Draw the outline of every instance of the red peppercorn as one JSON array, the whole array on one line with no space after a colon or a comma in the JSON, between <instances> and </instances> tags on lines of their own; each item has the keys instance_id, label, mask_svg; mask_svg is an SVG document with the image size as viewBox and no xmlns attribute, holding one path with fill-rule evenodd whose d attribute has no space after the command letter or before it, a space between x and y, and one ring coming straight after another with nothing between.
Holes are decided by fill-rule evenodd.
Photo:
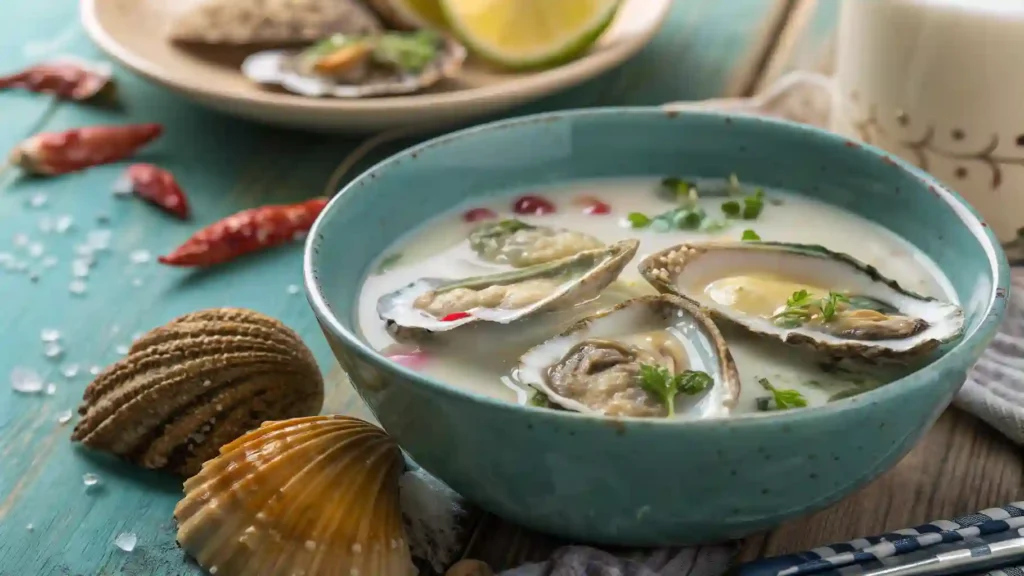
<instances>
[{"instance_id":1,"label":"red peppercorn","mask_svg":"<svg viewBox=\"0 0 1024 576\"><path fill-rule=\"evenodd\" d=\"M573 204L582 207L582 213L590 215L603 215L611 213L611 206L608 204L593 196L586 195L578 197L573 200Z\"/></svg>"},{"instance_id":2,"label":"red peppercorn","mask_svg":"<svg viewBox=\"0 0 1024 576\"><path fill-rule=\"evenodd\" d=\"M531 195L526 195L517 199L513 205L513 210L516 214L525 215L542 215L556 212L556 206L550 201L539 196Z\"/></svg>"},{"instance_id":3,"label":"red peppercorn","mask_svg":"<svg viewBox=\"0 0 1024 576\"><path fill-rule=\"evenodd\" d=\"M457 312L446 315L440 321L446 322L450 322L460 320L472 316L467 312Z\"/></svg>"},{"instance_id":4,"label":"red peppercorn","mask_svg":"<svg viewBox=\"0 0 1024 576\"><path fill-rule=\"evenodd\" d=\"M487 208L476 208L469 210L463 214L463 220L468 223L478 222L479 221L497 218L497 213Z\"/></svg>"}]
</instances>

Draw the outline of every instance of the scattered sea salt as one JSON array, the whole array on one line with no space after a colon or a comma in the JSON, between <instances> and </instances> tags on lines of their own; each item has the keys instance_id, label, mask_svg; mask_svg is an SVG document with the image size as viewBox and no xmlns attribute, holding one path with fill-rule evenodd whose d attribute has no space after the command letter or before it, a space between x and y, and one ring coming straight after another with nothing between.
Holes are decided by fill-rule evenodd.
<instances>
[{"instance_id":1,"label":"scattered sea salt","mask_svg":"<svg viewBox=\"0 0 1024 576\"><path fill-rule=\"evenodd\" d=\"M82 479L84 484L87 488L95 486L99 484L100 480L99 476L93 473L84 473ZM70 409L67 413L70 414Z\"/></svg>"},{"instance_id":2,"label":"scattered sea salt","mask_svg":"<svg viewBox=\"0 0 1024 576\"><path fill-rule=\"evenodd\" d=\"M101 251L109 249L112 236L111 230L107 229L96 229L91 231L87 235L87 245L97 251Z\"/></svg>"},{"instance_id":3,"label":"scattered sea salt","mask_svg":"<svg viewBox=\"0 0 1024 576\"><path fill-rule=\"evenodd\" d=\"M117 535L114 540L114 545L125 552L132 552L137 544L137 537L134 533L124 532Z\"/></svg>"},{"instance_id":4,"label":"scattered sea salt","mask_svg":"<svg viewBox=\"0 0 1024 576\"><path fill-rule=\"evenodd\" d=\"M95 365L89 368L89 373L94 376L99 374L102 370L101 367Z\"/></svg>"},{"instance_id":5,"label":"scattered sea salt","mask_svg":"<svg viewBox=\"0 0 1024 576\"><path fill-rule=\"evenodd\" d=\"M58 263L58 258L52 255L48 255L42 259L41 264L45 268L51 268Z\"/></svg>"},{"instance_id":6,"label":"scattered sea salt","mask_svg":"<svg viewBox=\"0 0 1024 576\"><path fill-rule=\"evenodd\" d=\"M299 293L300 292L300 288L298 285L292 284L286 288L286 292L291 295L294 295Z\"/></svg>"},{"instance_id":7,"label":"scattered sea salt","mask_svg":"<svg viewBox=\"0 0 1024 576\"><path fill-rule=\"evenodd\" d=\"M63 355L64 350L60 344L56 342L48 342L44 347L44 355L48 358L52 359L56 359Z\"/></svg>"},{"instance_id":8,"label":"scattered sea salt","mask_svg":"<svg viewBox=\"0 0 1024 576\"><path fill-rule=\"evenodd\" d=\"M28 246L28 252L31 257L37 258L42 256L45 252L45 248L43 244L36 242L38 243L33 243Z\"/></svg>"},{"instance_id":9,"label":"scattered sea salt","mask_svg":"<svg viewBox=\"0 0 1024 576\"><path fill-rule=\"evenodd\" d=\"M135 287L141 287L143 284L143 280L140 278L134 278L131 282L131 284Z\"/></svg>"},{"instance_id":10,"label":"scattered sea salt","mask_svg":"<svg viewBox=\"0 0 1024 576\"><path fill-rule=\"evenodd\" d=\"M69 409L58 414L57 420L59 424L63 425L68 423L72 418L72 411Z\"/></svg>"},{"instance_id":11,"label":"scattered sea salt","mask_svg":"<svg viewBox=\"0 0 1024 576\"><path fill-rule=\"evenodd\" d=\"M56 391L57 387L54 383L50 383L46 385L45 393L48 395L54 395Z\"/></svg>"},{"instance_id":12,"label":"scattered sea salt","mask_svg":"<svg viewBox=\"0 0 1024 576\"><path fill-rule=\"evenodd\" d=\"M46 195L42 193L37 193L30 197L29 201L29 205L35 208L43 207L46 204L48 199Z\"/></svg>"},{"instance_id":13,"label":"scattered sea salt","mask_svg":"<svg viewBox=\"0 0 1024 576\"><path fill-rule=\"evenodd\" d=\"M126 197L133 194L133 182L126 172L114 182L111 190L114 195L120 197Z\"/></svg>"},{"instance_id":14,"label":"scattered sea salt","mask_svg":"<svg viewBox=\"0 0 1024 576\"><path fill-rule=\"evenodd\" d=\"M60 215L56 220L54 228L57 233L62 234L66 233L71 227L73 223L73 218L69 215Z\"/></svg>"},{"instance_id":15,"label":"scattered sea salt","mask_svg":"<svg viewBox=\"0 0 1024 576\"><path fill-rule=\"evenodd\" d=\"M45 234L49 233L53 230L54 226L54 222L50 216L43 216L39 219L38 224L39 230Z\"/></svg>"},{"instance_id":16,"label":"scattered sea salt","mask_svg":"<svg viewBox=\"0 0 1024 576\"><path fill-rule=\"evenodd\" d=\"M21 367L14 367L10 374L10 380L11 386L14 391L26 394L36 394L43 390L43 380L37 372L29 368Z\"/></svg>"},{"instance_id":17,"label":"scattered sea salt","mask_svg":"<svg viewBox=\"0 0 1024 576\"><path fill-rule=\"evenodd\" d=\"M84 244L78 244L73 249L75 254L79 256L86 257L91 257L93 254L93 249L90 245Z\"/></svg>"},{"instance_id":18,"label":"scattered sea salt","mask_svg":"<svg viewBox=\"0 0 1024 576\"><path fill-rule=\"evenodd\" d=\"M87 287L86 283L81 280L76 279L72 281L69 285L69 290L72 294L79 295L83 295L87 291Z\"/></svg>"},{"instance_id":19,"label":"scattered sea salt","mask_svg":"<svg viewBox=\"0 0 1024 576\"><path fill-rule=\"evenodd\" d=\"M71 379L76 377L79 373L80 369L78 364L69 364L63 368L61 372L66 378Z\"/></svg>"},{"instance_id":20,"label":"scattered sea salt","mask_svg":"<svg viewBox=\"0 0 1024 576\"><path fill-rule=\"evenodd\" d=\"M8 264L15 261L15 257L12 254L4 252L0 252L0 264Z\"/></svg>"},{"instance_id":21,"label":"scattered sea salt","mask_svg":"<svg viewBox=\"0 0 1024 576\"><path fill-rule=\"evenodd\" d=\"M29 237L26 234L20 233L14 235L13 239L14 245L19 247L23 247L28 245L30 241Z\"/></svg>"},{"instance_id":22,"label":"scattered sea salt","mask_svg":"<svg viewBox=\"0 0 1024 576\"><path fill-rule=\"evenodd\" d=\"M72 261L72 274L77 278L84 278L89 275L90 267L90 261L82 258L79 258Z\"/></svg>"},{"instance_id":23,"label":"scattered sea salt","mask_svg":"<svg viewBox=\"0 0 1024 576\"><path fill-rule=\"evenodd\" d=\"M61 334L59 330L54 329L50 328L45 329L41 330L40 337L43 342L55 342L61 339Z\"/></svg>"},{"instance_id":24,"label":"scattered sea salt","mask_svg":"<svg viewBox=\"0 0 1024 576\"><path fill-rule=\"evenodd\" d=\"M26 525L26 530L30 532L34 531L34 525L31 523L30 523Z\"/></svg>"},{"instance_id":25,"label":"scattered sea salt","mask_svg":"<svg viewBox=\"0 0 1024 576\"><path fill-rule=\"evenodd\" d=\"M119 345L115 347L115 352L120 355L127 355L130 349L129 346L125 345Z\"/></svg>"},{"instance_id":26,"label":"scattered sea salt","mask_svg":"<svg viewBox=\"0 0 1024 576\"><path fill-rule=\"evenodd\" d=\"M129 256L130 260L133 264L142 264L150 262L152 257L150 252L146 250L136 250L131 252Z\"/></svg>"}]
</instances>

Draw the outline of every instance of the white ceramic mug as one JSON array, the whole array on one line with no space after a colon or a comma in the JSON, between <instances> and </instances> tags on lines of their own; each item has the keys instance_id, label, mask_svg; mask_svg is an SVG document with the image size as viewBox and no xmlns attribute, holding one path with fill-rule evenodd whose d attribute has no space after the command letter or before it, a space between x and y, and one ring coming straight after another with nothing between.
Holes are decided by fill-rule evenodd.
<instances>
[{"instance_id":1,"label":"white ceramic mug","mask_svg":"<svg viewBox=\"0 0 1024 576\"><path fill-rule=\"evenodd\" d=\"M924 168L959 193L976 208L1002 241L1012 241L1024 226L1024 0L843 0L837 50L835 103L831 129L882 147Z\"/></svg>"}]
</instances>

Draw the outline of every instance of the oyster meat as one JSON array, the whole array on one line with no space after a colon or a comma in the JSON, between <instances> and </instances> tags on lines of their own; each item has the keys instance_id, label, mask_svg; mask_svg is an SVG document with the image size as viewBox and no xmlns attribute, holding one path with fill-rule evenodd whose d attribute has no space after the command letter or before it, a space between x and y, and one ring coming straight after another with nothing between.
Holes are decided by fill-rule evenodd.
<instances>
[{"instance_id":1,"label":"oyster meat","mask_svg":"<svg viewBox=\"0 0 1024 576\"><path fill-rule=\"evenodd\" d=\"M298 53L283 51L266 51L255 54L243 61L242 70L249 79L262 84L278 85L289 91L308 96L330 96L342 98L354 98L411 93L426 88L458 73L466 57L466 49L454 40L432 31L423 30L412 32L389 31L377 34L336 34Z\"/></svg>"},{"instance_id":2,"label":"oyster meat","mask_svg":"<svg viewBox=\"0 0 1024 576\"><path fill-rule=\"evenodd\" d=\"M847 357L865 360L892 360L907 361L929 354L942 344L954 340L963 332L963 310L955 304L919 295L904 289L896 282L883 276L875 269L846 254L831 251L821 246L767 242L709 242L680 245L649 256L640 265L641 274L660 292L680 295L709 308L714 317L731 321L758 335L774 338L789 344L806 345L832 357Z\"/></svg>"},{"instance_id":3,"label":"oyster meat","mask_svg":"<svg viewBox=\"0 0 1024 576\"><path fill-rule=\"evenodd\" d=\"M333 34L377 34L384 28L376 15L357 0L207 0L178 17L172 24L170 35L172 41L188 43L235 45L274 44L278 45L311 43Z\"/></svg>"},{"instance_id":4,"label":"oyster meat","mask_svg":"<svg viewBox=\"0 0 1024 576\"><path fill-rule=\"evenodd\" d=\"M509 323L532 314L567 307L593 299L618 276L635 254L639 244L637 240L626 240L608 247L585 251L565 258L529 267L491 275L460 279L424 278L380 298L377 309L379 315L393 331L411 330L433 332L446 331L478 321Z\"/></svg>"},{"instance_id":5,"label":"oyster meat","mask_svg":"<svg viewBox=\"0 0 1024 576\"><path fill-rule=\"evenodd\" d=\"M516 219L507 219L480 225L471 232L468 239L471 249L482 259L488 262L508 265L518 268L530 266L547 262L604 246L603 242L592 236L576 231L545 226L535 226Z\"/></svg>"},{"instance_id":6,"label":"oyster meat","mask_svg":"<svg viewBox=\"0 0 1024 576\"><path fill-rule=\"evenodd\" d=\"M740 386L737 370L723 338L714 324L699 308L680 298L668 295L635 298L583 319L561 334L533 348L522 356L513 376L515 380L539 391L554 405L574 411L612 416L661 417L682 413L688 416L701 418L727 416L738 401ZM673 393L666 395L664 386L670 386Z\"/></svg>"}]
</instances>

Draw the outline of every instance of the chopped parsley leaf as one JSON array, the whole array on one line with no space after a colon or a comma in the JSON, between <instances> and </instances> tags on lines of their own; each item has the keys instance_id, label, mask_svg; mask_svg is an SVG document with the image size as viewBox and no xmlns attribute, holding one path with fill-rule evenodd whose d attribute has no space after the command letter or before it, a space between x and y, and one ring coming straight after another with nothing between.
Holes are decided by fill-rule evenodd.
<instances>
[{"instance_id":1,"label":"chopped parsley leaf","mask_svg":"<svg viewBox=\"0 0 1024 576\"><path fill-rule=\"evenodd\" d=\"M747 229L743 231L741 241L761 241L761 237L752 229Z\"/></svg>"},{"instance_id":2,"label":"chopped parsley leaf","mask_svg":"<svg viewBox=\"0 0 1024 576\"><path fill-rule=\"evenodd\" d=\"M650 226L652 220L645 214L637 212L632 212L626 217L632 228L644 228Z\"/></svg>"},{"instance_id":3,"label":"chopped parsley leaf","mask_svg":"<svg viewBox=\"0 0 1024 576\"><path fill-rule=\"evenodd\" d=\"M695 395L705 390L713 383L713 379L706 372L689 370L673 376L665 367L658 365L640 364L640 376L639 383L644 390L657 397L666 405L669 417L674 416L674 400L677 394Z\"/></svg>"},{"instance_id":4,"label":"chopped parsley leaf","mask_svg":"<svg viewBox=\"0 0 1024 576\"><path fill-rule=\"evenodd\" d=\"M722 212L728 217L734 218L739 216L741 212L741 207L739 202L734 200L730 200L722 203L721 208Z\"/></svg>"},{"instance_id":5,"label":"chopped parsley leaf","mask_svg":"<svg viewBox=\"0 0 1024 576\"><path fill-rule=\"evenodd\" d=\"M808 405L806 400L799 391L790 389L778 389L773 386L767 378L761 378L757 380L761 386L771 393L771 397L767 403L759 403L759 409L770 411L773 410L786 410L794 408L806 407Z\"/></svg>"}]
</instances>

